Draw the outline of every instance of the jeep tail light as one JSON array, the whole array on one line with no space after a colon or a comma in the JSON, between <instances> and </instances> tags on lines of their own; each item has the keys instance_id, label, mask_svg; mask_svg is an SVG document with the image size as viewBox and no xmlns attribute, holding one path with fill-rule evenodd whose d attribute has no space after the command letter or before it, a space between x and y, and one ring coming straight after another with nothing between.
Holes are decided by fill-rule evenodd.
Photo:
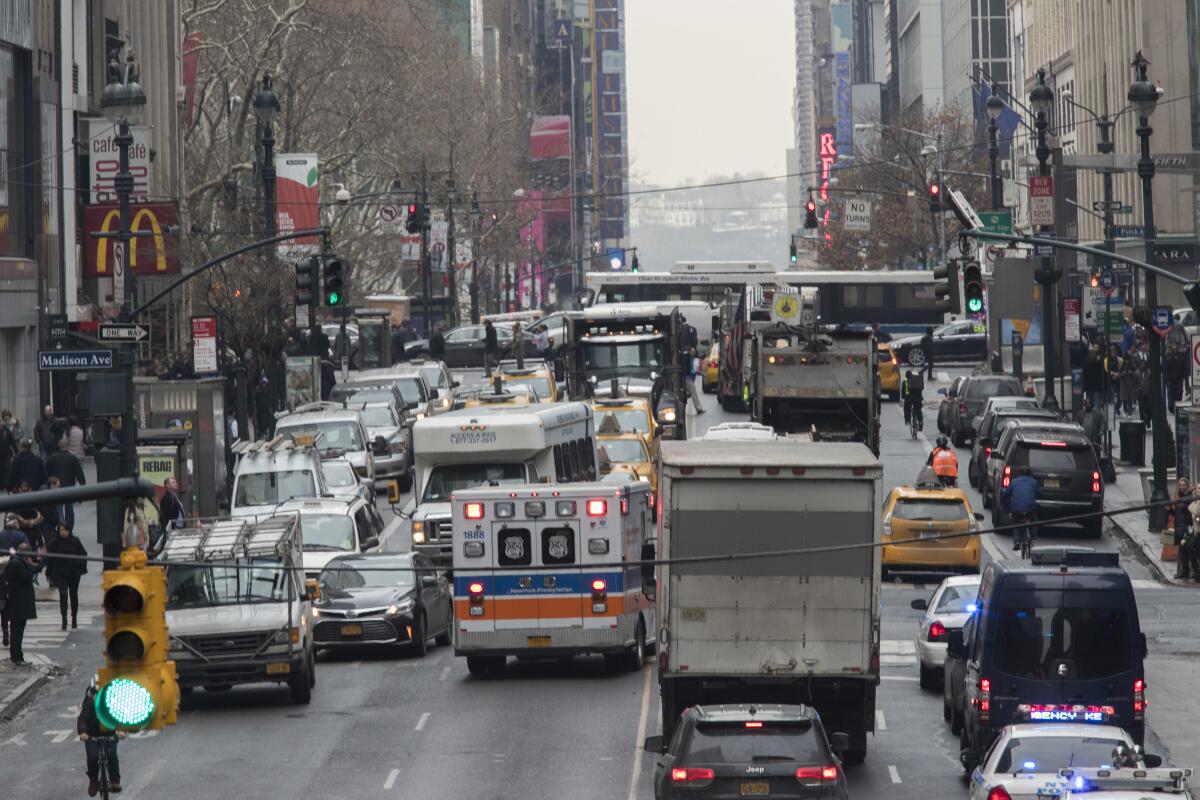
<instances>
[{"instance_id":1,"label":"jeep tail light","mask_svg":"<svg viewBox=\"0 0 1200 800\"><path fill-rule=\"evenodd\" d=\"M1012 477L1012 470L1011 466L1005 466L1004 468L1002 480L1002 488L1009 488Z\"/></svg>"},{"instance_id":2,"label":"jeep tail light","mask_svg":"<svg viewBox=\"0 0 1200 800\"><path fill-rule=\"evenodd\" d=\"M465 517L470 520L481 520L484 516L484 507L483 503L475 502L470 502L465 505Z\"/></svg>"},{"instance_id":3,"label":"jeep tail light","mask_svg":"<svg viewBox=\"0 0 1200 800\"><path fill-rule=\"evenodd\" d=\"M935 641L941 641L945 639L947 634L947 631L943 623L939 621L935 621L931 623L927 632L927 640L932 642Z\"/></svg>"},{"instance_id":4,"label":"jeep tail light","mask_svg":"<svg viewBox=\"0 0 1200 800\"><path fill-rule=\"evenodd\" d=\"M838 776L838 771L836 766L805 766L796 769L795 776L797 780L806 781L813 781L832 782L837 780Z\"/></svg>"},{"instance_id":5,"label":"jeep tail light","mask_svg":"<svg viewBox=\"0 0 1200 800\"><path fill-rule=\"evenodd\" d=\"M1144 719L1144 714L1146 705L1145 694L1146 682L1142 679L1138 679L1134 681L1133 690L1133 701L1134 719L1140 721Z\"/></svg>"},{"instance_id":6,"label":"jeep tail light","mask_svg":"<svg viewBox=\"0 0 1200 800\"><path fill-rule=\"evenodd\" d=\"M1101 474L1097 471L1092 471L1092 492L1095 494L1099 494L1101 490Z\"/></svg>"},{"instance_id":7,"label":"jeep tail light","mask_svg":"<svg viewBox=\"0 0 1200 800\"><path fill-rule=\"evenodd\" d=\"M714 771L710 768L676 767L671 769L671 781L674 783L695 783L701 785L705 785L714 779L715 775Z\"/></svg>"}]
</instances>

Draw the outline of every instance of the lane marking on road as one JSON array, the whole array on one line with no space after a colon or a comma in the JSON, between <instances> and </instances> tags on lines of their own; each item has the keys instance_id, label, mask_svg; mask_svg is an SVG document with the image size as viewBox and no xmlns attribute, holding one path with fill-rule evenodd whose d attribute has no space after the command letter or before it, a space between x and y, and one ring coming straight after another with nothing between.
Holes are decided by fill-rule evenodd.
<instances>
[{"instance_id":1,"label":"lane marking on road","mask_svg":"<svg viewBox=\"0 0 1200 800\"><path fill-rule=\"evenodd\" d=\"M876 719L876 731L882 732L887 730L886 719L882 710L877 709L875 713Z\"/></svg>"},{"instance_id":2,"label":"lane marking on road","mask_svg":"<svg viewBox=\"0 0 1200 800\"><path fill-rule=\"evenodd\" d=\"M52 743L56 744L64 742L76 732L67 728L67 730L54 730L44 731L42 735L52 737Z\"/></svg>"},{"instance_id":3,"label":"lane marking on road","mask_svg":"<svg viewBox=\"0 0 1200 800\"><path fill-rule=\"evenodd\" d=\"M894 784L898 784L902 783L901 779L898 773L897 767L893 765L888 765L888 772L891 780Z\"/></svg>"},{"instance_id":4,"label":"lane marking on road","mask_svg":"<svg viewBox=\"0 0 1200 800\"><path fill-rule=\"evenodd\" d=\"M25 746L28 744L25 740L26 734L22 732L16 734L10 738L0 743L3 745L8 745Z\"/></svg>"},{"instance_id":5,"label":"lane marking on road","mask_svg":"<svg viewBox=\"0 0 1200 800\"><path fill-rule=\"evenodd\" d=\"M425 727L430 717L430 712L423 712L420 717L414 728L415 731L422 731Z\"/></svg>"},{"instance_id":6,"label":"lane marking on road","mask_svg":"<svg viewBox=\"0 0 1200 800\"><path fill-rule=\"evenodd\" d=\"M996 533L987 533L980 537L982 545L994 561L1001 562L1004 560L1003 551L996 542Z\"/></svg>"},{"instance_id":7,"label":"lane marking on road","mask_svg":"<svg viewBox=\"0 0 1200 800\"><path fill-rule=\"evenodd\" d=\"M388 776L383 785L384 790L391 790L394 786L396 781L400 774L400 769L393 769L389 772Z\"/></svg>"},{"instance_id":8,"label":"lane marking on road","mask_svg":"<svg viewBox=\"0 0 1200 800\"><path fill-rule=\"evenodd\" d=\"M447 665L442 670L439 680L441 681L445 681L449 675L451 670L451 666Z\"/></svg>"},{"instance_id":9,"label":"lane marking on road","mask_svg":"<svg viewBox=\"0 0 1200 800\"><path fill-rule=\"evenodd\" d=\"M879 679L884 680L895 681L912 682L920 682L918 677L898 675L881 675Z\"/></svg>"},{"instance_id":10,"label":"lane marking on road","mask_svg":"<svg viewBox=\"0 0 1200 800\"><path fill-rule=\"evenodd\" d=\"M649 706L652 669L643 667L644 680L643 685L642 700L638 726L635 742L633 767L628 795L628 800L636 800L638 786L644 753L643 746L649 713Z\"/></svg>"}]
</instances>

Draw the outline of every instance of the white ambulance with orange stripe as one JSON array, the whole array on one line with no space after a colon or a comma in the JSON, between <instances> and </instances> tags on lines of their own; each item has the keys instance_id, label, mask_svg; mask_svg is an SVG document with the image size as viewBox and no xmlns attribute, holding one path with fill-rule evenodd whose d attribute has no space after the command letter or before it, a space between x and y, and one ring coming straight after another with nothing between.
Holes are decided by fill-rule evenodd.
<instances>
[{"instance_id":1,"label":"white ambulance with orange stripe","mask_svg":"<svg viewBox=\"0 0 1200 800\"><path fill-rule=\"evenodd\" d=\"M613 668L640 669L647 645L655 634L655 578L653 564L643 568L636 562L655 559L654 522L649 483L643 480L621 484L591 483L491 487L456 491L451 498L455 605L455 655L466 657L470 673L478 675L502 673L507 657L553 657L601 653Z\"/></svg>"}]
</instances>

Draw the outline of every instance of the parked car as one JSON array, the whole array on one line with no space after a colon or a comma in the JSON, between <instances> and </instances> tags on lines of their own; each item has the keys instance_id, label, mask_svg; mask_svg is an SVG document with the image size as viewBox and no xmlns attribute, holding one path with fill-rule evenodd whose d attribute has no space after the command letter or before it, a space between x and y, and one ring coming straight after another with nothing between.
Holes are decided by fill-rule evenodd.
<instances>
[{"instance_id":1,"label":"parked car","mask_svg":"<svg viewBox=\"0 0 1200 800\"><path fill-rule=\"evenodd\" d=\"M947 651L946 642L950 630L960 630L977 607L976 600L981 579L980 574L947 577L936 589L928 601L919 597L911 602L911 608L924 612L918 623L916 646L918 654L919 684L922 689L935 689L943 669Z\"/></svg>"},{"instance_id":2,"label":"parked car","mask_svg":"<svg viewBox=\"0 0 1200 800\"><path fill-rule=\"evenodd\" d=\"M972 363L985 361L987 357L987 333L985 324L975 320L960 320L934 329L933 338L934 365L950 363ZM914 366L925 366L925 355L921 345L921 335L893 339L891 345L899 360Z\"/></svg>"},{"instance_id":3,"label":"parked car","mask_svg":"<svg viewBox=\"0 0 1200 800\"><path fill-rule=\"evenodd\" d=\"M938 394L942 395L937 416L937 427L938 431L944 434L948 433L946 422L948 411L950 405L956 403L959 391L967 376L960 376L953 379L950 385L944 392L939 389Z\"/></svg>"},{"instance_id":4,"label":"parked car","mask_svg":"<svg viewBox=\"0 0 1200 800\"><path fill-rule=\"evenodd\" d=\"M1038 419L1057 422L1058 416L1056 412L1038 407L1035 402L1032 407L1021 405L993 405L981 415L972 446L972 451L968 465L968 480L970 485L974 487L980 486L980 477L986 472L986 463L996 442L1009 422L1016 419ZM1011 398L1015 400L1024 400L1024 398Z\"/></svg>"},{"instance_id":5,"label":"parked car","mask_svg":"<svg viewBox=\"0 0 1200 800\"><path fill-rule=\"evenodd\" d=\"M984 462L984 466L979 487L984 508L990 509L999 490L1004 464L1004 455L1011 447L1012 436L1016 430L1033 430L1055 432L1065 434L1078 432L1083 429L1075 423L1036 418L1021 419L1005 420L1004 430L997 436L993 436L994 442L992 452Z\"/></svg>"},{"instance_id":6,"label":"parked car","mask_svg":"<svg viewBox=\"0 0 1200 800\"><path fill-rule=\"evenodd\" d=\"M1007 445L1004 451L994 450L992 458L1001 464L999 484L1001 491L1019 467L1028 467L1041 486L1041 496L1037 502L1037 513L1039 521L1103 510L1104 485L1094 446L1081 427L1074 431L1029 430L1015 427L1006 437ZM993 500L992 519L994 526L1011 525L1012 521L997 493ZM1103 516L1094 516L1081 523L1084 533L1091 538L1100 538L1103 528Z\"/></svg>"},{"instance_id":7,"label":"parked car","mask_svg":"<svg viewBox=\"0 0 1200 800\"><path fill-rule=\"evenodd\" d=\"M445 344L445 364L450 367L483 367L485 354L485 325L465 325L452 329L444 334ZM512 354L513 334L511 327L498 324L494 326L497 336L500 357L507 358ZM405 354L408 359L430 357L427 339L420 339L408 344L405 349ZM525 355L529 357L538 356L535 337L526 332L523 338Z\"/></svg>"},{"instance_id":8,"label":"parked car","mask_svg":"<svg viewBox=\"0 0 1200 800\"><path fill-rule=\"evenodd\" d=\"M957 401L948 405L946 413L946 428L953 444L958 447L964 446L968 440L973 440L975 436L973 421L989 398L1000 396L1025 397L1024 386L1018 378L1012 375L983 374L967 376L959 389Z\"/></svg>"}]
</instances>

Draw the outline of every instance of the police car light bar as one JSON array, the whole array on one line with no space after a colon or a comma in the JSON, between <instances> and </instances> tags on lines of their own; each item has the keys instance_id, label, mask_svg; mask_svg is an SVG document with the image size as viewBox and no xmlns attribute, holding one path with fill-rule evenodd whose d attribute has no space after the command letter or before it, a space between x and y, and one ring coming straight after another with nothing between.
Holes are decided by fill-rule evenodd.
<instances>
[{"instance_id":1,"label":"police car light bar","mask_svg":"<svg viewBox=\"0 0 1200 800\"><path fill-rule=\"evenodd\" d=\"M1070 790L1074 793L1102 790L1115 791L1168 791L1183 792L1187 779L1193 775L1193 768L1163 768L1118 769L1108 768L1065 768L1059 770L1059 775L1067 779Z\"/></svg>"},{"instance_id":2,"label":"police car light bar","mask_svg":"<svg viewBox=\"0 0 1200 800\"><path fill-rule=\"evenodd\" d=\"M1115 713L1115 707L1109 706L1034 704L1023 704L1017 706L1017 714L1032 722L1068 722L1101 723L1107 722Z\"/></svg>"}]
</instances>

